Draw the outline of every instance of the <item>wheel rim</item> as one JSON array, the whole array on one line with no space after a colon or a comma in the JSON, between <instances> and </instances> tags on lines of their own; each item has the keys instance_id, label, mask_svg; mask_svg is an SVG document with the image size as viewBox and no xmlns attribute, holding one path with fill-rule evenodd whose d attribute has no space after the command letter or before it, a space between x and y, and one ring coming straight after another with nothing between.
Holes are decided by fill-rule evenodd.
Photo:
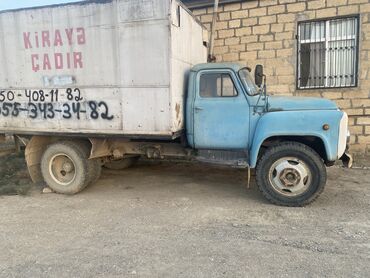
<instances>
[{"instance_id":1,"label":"wheel rim","mask_svg":"<svg viewBox=\"0 0 370 278\"><path fill-rule=\"evenodd\" d=\"M312 180L312 174L309 168L306 163L301 160L297 158L291 157L285 157L278 160L270 166L269 175L269 180L274 190L281 194L285 196L291 197L299 195L306 191L310 187Z\"/></svg>"},{"instance_id":2,"label":"wheel rim","mask_svg":"<svg viewBox=\"0 0 370 278\"><path fill-rule=\"evenodd\" d=\"M60 153L61 154L57 154L52 157L49 163L49 172L54 181L61 185L67 186L71 184L75 179L76 175L76 168L75 164L71 158L68 155Z\"/></svg>"}]
</instances>

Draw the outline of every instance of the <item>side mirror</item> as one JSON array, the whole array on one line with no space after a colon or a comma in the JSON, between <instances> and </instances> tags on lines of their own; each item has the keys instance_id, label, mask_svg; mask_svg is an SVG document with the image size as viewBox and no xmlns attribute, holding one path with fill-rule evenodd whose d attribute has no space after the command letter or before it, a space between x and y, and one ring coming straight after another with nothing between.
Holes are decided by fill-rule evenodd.
<instances>
[{"instance_id":1,"label":"side mirror","mask_svg":"<svg viewBox=\"0 0 370 278\"><path fill-rule=\"evenodd\" d=\"M263 77L264 75L263 70L263 66L261 65L256 65L255 70L255 83L258 87L262 87L261 86L263 82Z\"/></svg>"}]
</instances>

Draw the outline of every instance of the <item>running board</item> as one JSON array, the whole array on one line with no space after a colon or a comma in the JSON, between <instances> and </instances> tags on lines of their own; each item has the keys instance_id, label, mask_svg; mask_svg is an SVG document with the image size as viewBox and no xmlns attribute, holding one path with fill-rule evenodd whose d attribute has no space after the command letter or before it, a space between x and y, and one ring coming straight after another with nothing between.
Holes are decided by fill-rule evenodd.
<instances>
[{"instance_id":1,"label":"running board","mask_svg":"<svg viewBox=\"0 0 370 278\"><path fill-rule=\"evenodd\" d=\"M200 162L213 164L230 166L234 167L243 168L247 168L249 167L248 160L248 156L246 152L242 151L235 151L215 150L198 150L195 159Z\"/></svg>"}]
</instances>

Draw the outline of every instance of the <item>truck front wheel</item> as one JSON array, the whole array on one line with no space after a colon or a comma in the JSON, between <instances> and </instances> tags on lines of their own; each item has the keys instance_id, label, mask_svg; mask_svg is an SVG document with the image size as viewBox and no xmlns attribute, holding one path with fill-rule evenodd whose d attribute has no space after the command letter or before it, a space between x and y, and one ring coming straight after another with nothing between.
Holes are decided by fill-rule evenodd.
<instances>
[{"instance_id":1,"label":"truck front wheel","mask_svg":"<svg viewBox=\"0 0 370 278\"><path fill-rule=\"evenodd\" d=\"M308 204L315 200L322 192L326 183L326 168L320 156L312 149L304 144L293 142L287 142L269 148L260 159L257 166L256 173L257 185L262 194L271 202L278 205L287 206L303 206Z\"/></svg>"},{"instance_id":2,"label":"truck front wheel","mask_svg":"<svg viewBox=\"0 0 370 278\"><path fill-rule=\"evenodd\" d=\"M68 141L64 142L57 142L48 146L41 159L41 171L45 182L52 190L58 193L71 195L82 191L91 181L91 177L90 172L92 168L88 159L88 155L78 142L71 142Z\"/></svg>"}]
</instances>

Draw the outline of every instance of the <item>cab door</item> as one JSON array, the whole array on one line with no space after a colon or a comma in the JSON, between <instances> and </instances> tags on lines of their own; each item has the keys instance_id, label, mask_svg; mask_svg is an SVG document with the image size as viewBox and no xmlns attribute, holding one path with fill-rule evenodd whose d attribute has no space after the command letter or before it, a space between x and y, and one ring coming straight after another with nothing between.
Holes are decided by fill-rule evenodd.
<instances>
[{"instance_id":1,"label":"cab door","mask_svg":"<svg viewBox=\"0 0 370 278\"><path fill-rule=\"evenodd\" d=\"M221 149L225 150L240 149L245 149L248 147L249 133L249 104L233 71L225 70L214 70L210 71L202 71L198 73L197 80L197 86L193 108L194 118L194 146L198 149Z\"/></svg>"}]
</instances>

